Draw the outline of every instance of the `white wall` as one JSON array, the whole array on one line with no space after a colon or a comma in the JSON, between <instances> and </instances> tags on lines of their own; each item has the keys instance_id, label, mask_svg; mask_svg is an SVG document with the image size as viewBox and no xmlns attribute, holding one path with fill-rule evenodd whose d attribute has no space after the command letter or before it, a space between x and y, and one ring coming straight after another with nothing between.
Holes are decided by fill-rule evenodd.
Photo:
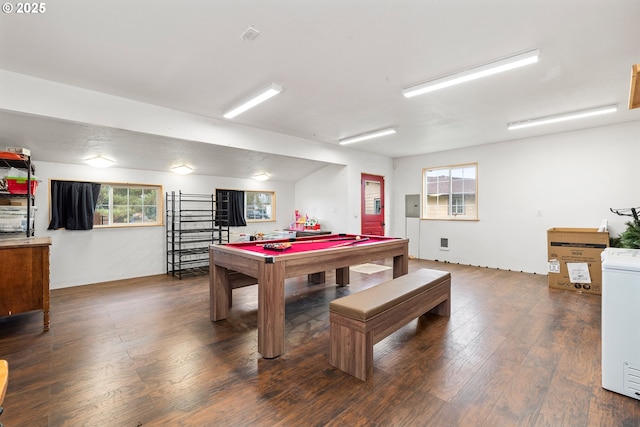
<instances>
[{"instance_id":1,"label":"white wall","mask_svg":"<svg viewBox=\"0 0 640 427\"><path fill-rule=\"evenodd\" d=\"M194 175L178 175L167 173L110 168L98 169L86 166L40 162L34 162L38 179L42 181L36 193L36 204L38 208L35 225L35 236L50 236L52 240L50 264L51 289L166 273L166 240L164 226L113 228L98 228L88 231L66 230L47 230L49 219L49 179L153 184L162 185L164 192L179 191L194 193L211 194L218 188L249 190L267 190L276 192L276 222L249 223L246 227L232 227L232 231L252 234L258 231L268 232L289 227L289 214L293 209L294 184L274 181L258 182L250 180Z\"/></svg>"},{"instance_id":2,"label":"white wall","mask_svg":"<svg viewBox=\"0 0 640 427\"><path fill-rule=\"evenodd\" d=\"M478 162L479 222L421 220L419 234L421 258L543 274L547 272L547 245L546 231L553 227L598 227L603 219L608 219L611 235L617 235L626 228L624 224L632 218L616 216L608 208L624 208L640 206L640 180L638 175L640 154L640 121L626 124L481 146L411 157L395 159L393 202L396 214L393 220L392 233L403 236L405 230L404 195L422 193L422 168L473 162ZM442 251L439 247L441 237L449 238L450 251Z\"/></svg>"},{"instance_id":3,"label":"white wall","mask_svg":"<svg viewBox=\"0 0 640 427\"><path fill-rule=\"evenodd\" d=\"M337 165L329 165L297 182L295 186L295 199L296 207L302 215L308 214L312 218L317 219L322 229L336 233L347 232L349 227L347 219L349 202L345 182L347 182L347 166Z\"/></svg>"},{"instance_id":4,"label":"white wall","mask_svg":"<svg viewBox=\"0 0 640 427\"><path fill-rule=\"evenodd\" d=\"M303 214L307 213L311 217L316 217L324 229L337 233L350 233L357 234L361 232L361 173L384 176L385 180L385 198L386 202L385 211L385 234L389 236L391 220L395 210L392 205L393 169L392 159L355 150L349 150L344 152L343 162L349 166L329 165L297 182L295 189L295 198L296 208Z\"/></svg>"}]
</instances>

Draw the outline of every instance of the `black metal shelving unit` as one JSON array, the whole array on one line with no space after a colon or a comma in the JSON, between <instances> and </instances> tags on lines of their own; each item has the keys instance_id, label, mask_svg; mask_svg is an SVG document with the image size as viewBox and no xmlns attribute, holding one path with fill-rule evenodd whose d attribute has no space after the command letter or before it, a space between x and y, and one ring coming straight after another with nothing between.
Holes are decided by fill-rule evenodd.
<instances>
[{"instance_id":1,"label":"black metal shelving unit","mask_svg":"<svg viewBox=\"0 0 640 427\"><path fill-rule=\"evenodd\" d=\"M0 198L5 199L27 199L24 217L26 221L23 229L14 231L4 231L0 230L0 238L4 238L17 237L21 235L26 235L26 237L31 237L35 235L34 230L35 197L32 191L31 181L35 174L35 169L32 163L30 155L20 155L21 159L14 159L0 158L0 168L14 168L27 171L26 184L27 190L26 194L19 194L11 193L7 190L0 191ZM17 209L22 206L16 206Z\"/></svg>"},{"instance_id":2,"label":"black metal shelving unit","mask_svg":"<svg viewBox=\"0 0 640 427\"><path fill-rule=\"evenodd\" d=\"M217 200L215 194L189 194L180 192L166 192L167 261L167 273L182 279L183 275L195 275L208 273L209 264L209 245L214 244L229 243L229 231L228 220L229 202L227 197Z\"/></svg>"}]
</instances>

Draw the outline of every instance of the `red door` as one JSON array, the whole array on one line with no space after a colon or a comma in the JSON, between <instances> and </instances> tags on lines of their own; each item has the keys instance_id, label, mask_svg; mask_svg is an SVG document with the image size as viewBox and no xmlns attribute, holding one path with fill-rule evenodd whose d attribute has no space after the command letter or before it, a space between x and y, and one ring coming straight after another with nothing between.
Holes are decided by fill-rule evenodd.
<instances>
[{"instance_id":1,"label":"red door","mask_svg":"<svg viewBox=\"0 0 640 427\"><path fill-rule=\"evenodd\" d=\"M361 233L369 235L384 235L385 228L384 219L384 177L376 175L363 174L361 176Z\"/></svg>"}]
</instances>

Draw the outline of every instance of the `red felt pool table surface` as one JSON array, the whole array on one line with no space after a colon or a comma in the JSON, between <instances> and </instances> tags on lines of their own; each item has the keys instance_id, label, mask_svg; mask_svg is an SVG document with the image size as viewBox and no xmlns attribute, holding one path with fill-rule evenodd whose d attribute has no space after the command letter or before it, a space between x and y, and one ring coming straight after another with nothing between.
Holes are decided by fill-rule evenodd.
<instances>
[{"instance_id":1,"label":"red felt pool table surface","mask_svg":"<svg viewBox=\"0 0 640 427\"><path fill-rule=\"evenodd\" d=\"M335 269L337 285L342 286L349 284L349 266L393 257L393 278L398 277L408 273L408 239L379 236L344 234L333 234L298 238L292 241L288 239L261 241L242 242L210 246L210 317L212 321L227 319L232 303L232 289L240 286L258 283L258 350L264 358L274 358L284 353L284 336L285 332L284 309L284 279L309 274L309 280L315 283L324 283L326 271ZM269 249L263 245L279 242L292 244L289 248L281 251ZM236 276L247 278L242 285L233 284Z\"/></svg>"},{"instance_id":2,"label":"red felt pool table surface","mask_svg":"<svg viewBox=\"0 0 640 427\"><path fill-rule=\"evenodd\" d=\"M369 244L392 241L397 239L391 237L359 235L336 234L334 235L328 235L298 238L296 239L283 239L264 241L257 241L233 243L225 246L231 248L240 249L270 256L274 256L313 251ZM273 249L267 247L274 243L289 243L291 246L283 250Z\"/></svg>"}]
</instances>

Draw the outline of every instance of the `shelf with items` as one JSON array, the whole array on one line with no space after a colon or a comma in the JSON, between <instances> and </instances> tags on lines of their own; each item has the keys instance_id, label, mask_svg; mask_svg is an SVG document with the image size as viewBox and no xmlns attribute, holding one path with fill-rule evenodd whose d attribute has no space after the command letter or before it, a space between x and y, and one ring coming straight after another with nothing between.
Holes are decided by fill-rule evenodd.
<instances>
[{"instance_id":1,"label":"shelf with items","mask_svg":"<svg viewBox=\"0 0 640 427\"><path fill-rule=\"evenodd\" d=\"M166 193L166 215L167 273L180 278L185 274L194 275L208 273L209 261L209 245L216 244L229 243L228 208L228 198L218 200L214 194L188 194L180 192Z\"/></svg>"},{"instance_id":2,"label":"shelf with items","mask_svg":"<svg viewBox=\"0 0 640 427\"><path fill-rule=\"evenodd\" d=\"M26 237L34 237L35 199L35 193L38 183L30 155L7 152L0 152L0 169L2 169L0 181L0 238L6 238L26 236Z\"/></svg>"}]
</instances>

